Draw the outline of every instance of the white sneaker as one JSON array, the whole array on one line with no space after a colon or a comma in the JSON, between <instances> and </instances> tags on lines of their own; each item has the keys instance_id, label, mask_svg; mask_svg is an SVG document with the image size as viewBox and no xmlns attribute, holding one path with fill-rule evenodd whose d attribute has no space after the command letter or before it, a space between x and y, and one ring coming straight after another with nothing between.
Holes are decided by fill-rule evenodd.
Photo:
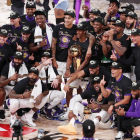
<instances>
[{"instance_id":1,"label":"white sneaker","mask_svg":"<svg viewBox=\"0 0 140 140\"><path fill-rule=\"evenodd\" d=\"M17 119L15 113L13 116L11 113L10 120L10 125L11 129L16 120Z\"/></svg>"},{"instance_id":2,"label":"white sneaker","mask_svg":"<svg viewBox=\"0 0 140 140\"><path fill-rule=\"evenodd\" d=\"M116 135L115 140L123 140L124 138L124 133L122 131L118 131L117 136Z\"/></svg>"},{"instance_id":3,"label":"white sneaker","mask_svg":"<svg viewBox=\"0 0 140 140\"><path fill-rule=\"evenodd\" d=\"M21 118L21 120L29 125L29 126L34 127L36 126L35 122L34 124L32 118L27 118L25 113Z\"/></svg>"},{"instance_id":4,"label":"white sneaker","mask_svg":"<svg viewBox=\"0 0 140 140\"><path fill-rule=\"evenodd\" d=\"M67 112L60 116L59 119L60 120L67 120L68 118L69 111L67 111Z\"/></svg>"}]
</instances>

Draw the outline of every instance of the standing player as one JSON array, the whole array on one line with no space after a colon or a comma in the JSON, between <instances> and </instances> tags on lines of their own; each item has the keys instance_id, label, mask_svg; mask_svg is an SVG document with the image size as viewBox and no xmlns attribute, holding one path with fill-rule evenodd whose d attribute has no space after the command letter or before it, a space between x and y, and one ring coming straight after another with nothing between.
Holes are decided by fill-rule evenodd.
<instances>
[{"instance_id":1,"label":"standing player","mask_svg":"<svg viewBox=\"0 0 140 140\"><path fill-rule=\"evenodd\" d=\"M35 28L36 24L34 14L35 10L36 12L36 7L35 2L31 1L27 1L26 6L26 14L21 16L20 19L21 19L21 23L23 26L27 25L25 26L30 26L31 30L33 30Z\"/></svg>"}]
</instances>

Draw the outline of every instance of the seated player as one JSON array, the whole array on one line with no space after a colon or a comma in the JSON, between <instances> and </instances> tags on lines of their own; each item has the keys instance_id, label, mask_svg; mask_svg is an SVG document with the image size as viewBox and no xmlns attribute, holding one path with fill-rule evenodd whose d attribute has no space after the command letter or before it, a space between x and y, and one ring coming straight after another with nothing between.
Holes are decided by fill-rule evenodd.
<instances>
[{"instance_id":1,"label":"seated player","mask_svg":"<svg viewBox=\"0 0 140 140\"><path fill-rule=\"evenodd\" d=\"M92 80L93 85L90 89L85 91L82 93L78 95L76 95L70 100L69 109L69 115L68 115L70 122L68 125L64 126L60 126L58 127L58 131L65 134L77 134L77 132L75 126L75 122L76 118L81 122L84 118L84 105L82 104L82 100L85 99L87 99L88 103L88 107L92 109L92 114L90 119L92 119L93 120L96 127L104 128L105 129L110 128L112 123L110 120L110 116L111 116L107 111L110 105L113 105L114 101L113 95L111 95L107 98L102 98L99 103L98 101L99 101L98 97L100 96L101 92L100 86L100 82L101 78L99 77L94 77L93 82Z\"/></svg>"}]
</instances>

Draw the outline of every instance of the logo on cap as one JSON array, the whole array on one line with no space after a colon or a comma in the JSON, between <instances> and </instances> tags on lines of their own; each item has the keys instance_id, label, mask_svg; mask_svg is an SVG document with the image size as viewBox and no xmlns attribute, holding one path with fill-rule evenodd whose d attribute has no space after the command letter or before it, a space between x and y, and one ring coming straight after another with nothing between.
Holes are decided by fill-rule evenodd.
<instances>
[{"instance_id":1,"label":"logo on cap","mask_svg":"<svg viewBox=\"0 0 140 140\"><path fill-rule=\"evenodd\" d=\"M93 11L97 12L98 10L96 7L95 9L91 9L91 11Z\"/></svg>"},{"instance_id":2,"label":"logo on cap","mask_svg":"<svg viewBox=\"0 0 140 140\"><path fill-rule=\"evenodd\" d=\"M137 31L137 29L132 29L132 31L133 33Z\"/></svg>"},{"instance_id":3,"label":"logo on cap","mask_svg":"<svg viewBox=\"0 0 140 140\"><path fill-rule=\"evenodd\" d=\"M1 29L2 34L3 33L7 33L7 30L3 29Z\"/></svg>"},{"instance_id":4,"label":"logo on cap","mask_svg":"<svg viewBox=\"0 0 140 140\"><path fill-rule=\"evenodd\" d=\"M89 64L93 64L92 65L97 63L93 60L89 62L91 63Z\"/></svg>"},{"instance_id":5,"label":"logo on cap","mask_svg":"<svg viewBox=\"0 0 140 140\"><path fill-rule=\"evenodd\" d=\"M32 67L31 70L36 71L37 69L38 68Z\"/></svg>"},{"instance_id":6,"label":"logo on cap","mask_svg":"<svg viewBox=\"0 0 140 140\"><path fill-rule=\"evenodd\" d=\"M76 26L81 27L82 27L82 24L79 24Z\"/></svg>"},{"instance_id":7,"label":"logo on cap","mask_svg":"<svg viewBox=\"0 0 140 140\"><path fill-rule=\"evenodd\" d=\"M92 129L90 128L92 127L88 126L88 130Z\"/></svg>"},{"instance_id":8,"label":"logo on cap","mask_svg":"<svg viewBox=\"0 0 140 140\"><path fill-rule=\"evenodd\" d=\"M119 65L118 64L117 62L113 62L112 65L113 66Z\"/></svg>"},{"instance_id":9,"label":"logo on cap","mask_svg":"<svg viewBox=\"0 0 140 140\"><path fill-rule=\"evenodd\" d=\"M134 12L129 12L128 15L134 15Z\"/></svg>"},{"instance_id":10,"label":"logo on cap","mask_svg":"<svg viewBox=\"0 0 140 140\"><path fill-rule=\"evenodd\" d=\"M116 20L116 17L112 17L111 20Z\"/></svg>"},{"instance_id":11,"label":"logo on cap","mask_svg":"<svg viewBox=\"0 0 140 140\"><path fill-rule=\"evenodd\" d=\"M128 4L127 2L125 6L130 6L129 2Z\"/></svg>"},{"instance_id":12,"label":"logo on cap","mask_svg":"<svg viewBox=\"0 0 140 140\"><path fill-rule=\"evenodd\" d=\"M51 54L48 52L44 52L44 54L49 55Z\"/></svg>"},{"instance_id":13,"label":"logo on cap","mask_svg":"<svg viewBox=\"0 0 140 140\"><path fill-rule=\"evenodd\" d=\"M44 12L43 11L45 10L41 9L37 9L36 11Z\"/></svg>"},{"instance_id":14,"label":"logo on cap","mask_svg":"<svg viewBox=\"0 0 140 140\"><path fill-rule=\"evenodd\" d=\"M74 12L71 10L70 10L66 12L69 13L69 14Z\"/></svg>"},{"instance_id":15,"label":"logo on cap","mask_svg":"<svg viewBox=\"0 0 140 140\"><path fill-rule=\"evenodd\" d=\"M26 31L30 29L29 28L28 26L24 26L23 29L24 30Z\"/></svg>"},{"instance_id":16,"label":"logo on cap","mask_svg":"<svg viewBox=\"0 0 140 140\"><path fill-rule=\"evenodd\" d=\"M95 81L99 80L99 77L95 77L94 80Z\"/></svg>"},{"instance_id":17,"label":"logo on cap","mask_svg":"<svg viewBox=\"0 0 140 140\"><path fill-rule=\"evenodd\" d=\"M34 5L34 2L29 2L27 3L31 6Z\"/></svg>"},{"instance_id":18,"label":"logo on cap","mask_svg":"<svg viewBox=\"0 0 140 140\"><path fill-rule=\"evenodd\" d=\"M16 14L17 13L13 12L9 15L11 16L16 15Z\"/></svg>"},{"instance_id":19,"label":"logo on cap","mask_svg":"<svg viewBox=\"0 0 140 140\"><path fill-rule=\"evenodd\" d=\"M132 83L132 87L137 86L137 84L138 83L134 82Z\"/></svg>"},{"instance_id":20,"label":"logo on cap","mask_svg":"<svg viewBox=\"0 0 140 140\"><path fill-rule=\"evenodd\" d=\"M121 23L121 21L119 20L117 20L116 23Z\"/></svg>"},{"instance_id":21,"label":"logo on cap","mask_svg":"<svg viewBox=\"0 0 140 140\"><path fill-rule=\"evenodd\" d=\"M16 52L16 56L17 55L19 56L23 54L20 52Z\"/></svg>"}]
</instances>

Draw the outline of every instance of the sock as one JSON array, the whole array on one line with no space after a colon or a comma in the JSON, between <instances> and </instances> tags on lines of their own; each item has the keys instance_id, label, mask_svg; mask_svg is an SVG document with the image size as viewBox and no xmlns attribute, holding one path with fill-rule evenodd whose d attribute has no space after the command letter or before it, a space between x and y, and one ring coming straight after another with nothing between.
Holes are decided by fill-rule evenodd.
<instances>
[{"instance_id":1,"label":"sock","mask_svg":"<svg viewBox=\"0 0 140 140\"><path fill-rule=\"evenodd\" d=\"M74 128L75 126L75 118L73 117L70 121L70 122L73 126Z\"/></svg>"},{"instance_id":2,"label":"sock","mask_svg":"<svg viewBox=\"0 0 140 140\"><path fill-rule=\"evenodd\" d=\"M32 118L35 112L31 109L27 114L26 112L26 117L31 118Z\"/></svg>"},{"instance_id":3,"label":"sock","mask_svg":"<svg viewBox=\"0 0 140 140\"><path fill-rule=\"evenodd\" d=\"M97 118L96 117L93 121L95 125L96 128L99 122L99 119Z\"/></svg>"},{"instance_id":4,"label":"sock","mask_svg":"<svg viewBox=\"0 0 140 140\"><path fill-rule=\"evenodd\" d=\"M1 107L0 105L0 110L4 110L3 104Z\"/></svg>"}]
</instances>

